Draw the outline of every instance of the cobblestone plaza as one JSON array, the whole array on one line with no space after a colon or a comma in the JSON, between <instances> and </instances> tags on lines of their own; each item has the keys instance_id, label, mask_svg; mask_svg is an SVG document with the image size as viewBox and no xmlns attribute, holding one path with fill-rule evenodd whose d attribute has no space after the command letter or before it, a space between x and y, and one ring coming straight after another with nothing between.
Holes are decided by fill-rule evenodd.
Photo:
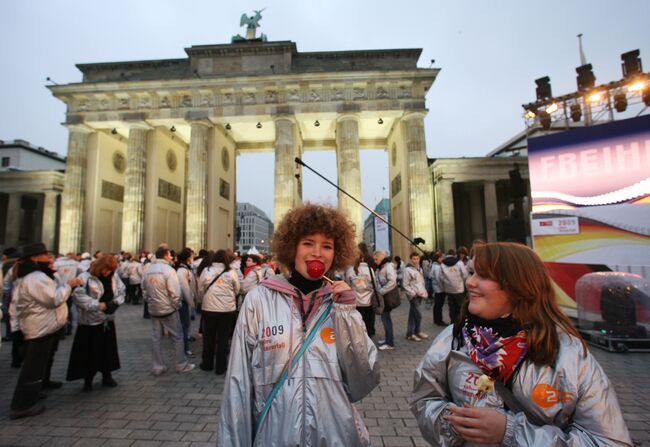
<instances>
[{"instance_id":1,"label":"cobblestone plaza","mask_svg":"<svg viewBox=\"0 0 650 447\"><path fill-rule=\"evenodd\" d=\"M216 442L216 427L224 381L224 377L198 370L184 376L168 371L158 378L150 374L151 359L150 322L141 318L142 306L123 305L117 312L116 322L122 368L113 375L119 384L117 388L103 388L97 378L93 392L81 393L82 381L68 382L59 390L50 391L45 403L47 411L37 417L9 421L9 406L19 371L9 368L11 344L6 342L0 349L0 446L214 446ZM396 350L380 352L382 372L381 384L357 406L364 417L372 437L373 446L426 446L407 403L411 392L413 371L429 346L427 342L415 343L404 339L408 309L405 303L393 312L396 338ZM650 404L647 391L649 355L637 353L617 354L591 348L614 385L629 429L637 446L650 446ZM73 337L68 337L60 343L52 373L53 380L63 380ZM431 334L432 312L423 307L423 327ZM192 347L198 358L201 350L200 337ZM381 323L377 321L379 337L383 334ZM193 332L198 326L198 320L193 323ZM172 358L167 358L168 365L172 365Z\"/></svg>"}]
</instances>

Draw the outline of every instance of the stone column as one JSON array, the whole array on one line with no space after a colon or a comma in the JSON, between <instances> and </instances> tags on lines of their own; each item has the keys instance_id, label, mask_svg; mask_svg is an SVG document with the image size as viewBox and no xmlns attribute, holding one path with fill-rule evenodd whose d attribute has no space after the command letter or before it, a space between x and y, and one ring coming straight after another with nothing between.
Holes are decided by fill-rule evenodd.
<instances>
[{"instance_id":1,"label":"stone column","mask_svg":"<svg viewBox=\"0 0 650 447\"><path fill-rule=\"evenodd\" d=\"M125 185L122 229L121 248L126 251L134 253L143 248L144 240L145 192L147 134L151 127L144 123L132 123L130 127L127 148L127 166L124 181Z\"/></svg>"},{"instance_id":2,"label":"stone column","mask_svg":"<svg viewBox=\"0 0 650 447\"><path fill-rule=\"evenodd\" d=\"M295 173L295 158L297 151L295 144L294 134L295 130L295 122L293 118L288 116L282 116L275 119L275 130L276 134L275 145L274 219L274 223L276 227L283 217L297 202L297 189L294 182L296 182Z\"/></svg>"},{"instance_id":3,"label":"stone column","mask_svg":"<svg viewBox=\"0 0 650 447\"><path fill-rule=\"evenodd\" d=\"M196 251L207 247L208 199L207 195L208 141L208 132L212 124L206 120L191 121L191 131L190 142L187 160L188 164L185 186L187 191L186 200L186 245Z\"/></svg>"},{"instance_id":4,"label":"stone column","mask_svg":"<svg viewBox=\"0 0 650 447\"><path fill-rule=\"evenodd\" d=\"M407 153L407 173L409 214L411 223L411 238L421 237L427 242L419 247L430 251L434 246L434 231L432 181L428 167L424 129L424 112L412 112L407 114L402 118L403 126L403 136Z\"/></svg>"},{"instance_id":5,"label":"stone column","mask_svg":"<svg viewBox=\"0 0 650 447\"><path fill-rule=\"evenodd\" d=\"M58 191L46 191L44 194L42 220L42 226L41 239L50 250L55 250L55 245L56 215L57 213L57 199Z\"/></svg>"},{"instance_id":6,"label":"stone column","mask_svg":"<svg viewBox=\"0 0 650 447\"><path fill-rule=\"evenodd\" d=\"M8 199L5 233L5 246L18 248L19 243L20 229L22 223L21 220L21 213L22 193L10 193Z\"/></svg>"},{"instance_id":7,"label":"stone column","mask_svg":"<svg viewBox=\"0 0 650 447\"><path fill-rule=\"evenodd\" d=\"M62 196L62 205L60 239L60 251L64 253L73 252L77 253L83 251L82 245L84 230L85 197L87 160L87 147L90 130L80 126L70 126L68 149L64 185L64 190Z\"/></svg>"},{"instance_id":8,"label":"stone column","mask_svg":"<svg viewBox=\"0 0 650 447\"><path fill-rule=\"evenodd\" d=\"M435 191L438 228L437 226L438 238L438 247L444 251L456 247L455 222L453 195L453 181L446 179L439 179L435 186Z\"/></svg>"},{"instance_id":9,"label":"stone column","mask_svg":"<svg viewBox=\"0 0 650 447\"><path fill-rule=\"evenodd\" d=\"M497 235L496 224L498 217L498 207L495 181L485 181L483 185L484 193L484 207L485 211L486 233L487 242L497 242Z\"/></svg>"},{"instance_id":10,"label":"stone column","mask_svg":"<svg viewBox=\"0 0 650 447\"><path fill-rule=\"evenodd\" d=\"M355 115L342 115L337 120L336 136L337 150L337 172L338 186L360 201L361 199L361 189L359 143L358 117ZM362 211L361 206L352 199L339 191L338 194L338 207L346 213L356 227L357 242L363 241L363 232Z\"/></svg>"}]
</instances>

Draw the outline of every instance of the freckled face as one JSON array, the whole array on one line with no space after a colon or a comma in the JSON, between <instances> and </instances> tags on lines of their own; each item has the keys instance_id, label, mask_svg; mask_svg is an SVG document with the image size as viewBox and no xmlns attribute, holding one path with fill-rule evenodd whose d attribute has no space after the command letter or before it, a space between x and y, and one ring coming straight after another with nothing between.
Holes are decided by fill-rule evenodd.
<instances>
[{"instance_id":1,"label":"freckled face","mask_svg":"<svg viewBox=\"0 0 650 447\"><path fill-rule=\"evenodd\" d=\"M512 312L509 293L502 289L496 281L481 277L475 273L466 282L467 288L469 292L469 312L478 317L489 320L496 319Z\"/></svg>"},{"instance_id":2,"label":"freckled face","mask_svg":"<svg viewBox=\"0 0 650 447\"><path fill-rule=\"evenodd\" d=\"M295 265L295 270L306 278L316 279L309 276L307 264L310 261L321 261L324 265L324 273L330 270L334 257L334 240L320 233L315 234L303 237L298 242L294 261Z\"/></svg>"}]
</instances>

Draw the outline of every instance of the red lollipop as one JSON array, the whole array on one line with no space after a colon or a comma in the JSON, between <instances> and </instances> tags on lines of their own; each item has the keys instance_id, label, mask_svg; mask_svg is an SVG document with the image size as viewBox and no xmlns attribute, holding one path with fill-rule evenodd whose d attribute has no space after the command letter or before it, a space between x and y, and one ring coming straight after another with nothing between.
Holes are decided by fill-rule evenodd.
<instances>
[{"instance_id":1,"label":"red lollipop","mask_svg":"<svg viewBox=\"0 0 650 447\"><path fill-rule=\"evenodd\" d=\"M325 271L325 266L323 262L319 260L306 261L307 267L307 273L311 279L319 279L324 275Z\"/></svg>"}]
</instances>

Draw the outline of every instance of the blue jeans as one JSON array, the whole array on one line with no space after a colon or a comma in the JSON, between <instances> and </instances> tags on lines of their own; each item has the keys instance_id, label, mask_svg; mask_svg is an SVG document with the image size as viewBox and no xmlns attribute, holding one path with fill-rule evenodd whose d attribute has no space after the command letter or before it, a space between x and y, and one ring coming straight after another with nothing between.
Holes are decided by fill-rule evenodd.
<instances>
[{"instance_id":1,"label":"blue jeans","mask_svg":"<svg viewBox=\"0 0 650 447\"><path fill-rule=\"evenodd\" d=\"M385 335L385 344L392 346L394 346L393 325L390 313L390 311L382 313L381 318L384 327Z\"/></svg>"},{"instance_id":2,"label":"blue jeans","mask_svg":"<svg viewBox=\"0 0 650 447\"><path fill-rule=\"evenodd\" d=\"M179 314L182 328L184 345L185 352L189 352L189 340L190 322L191 324L190 315L190 311L188 303L184 300L181 300L181 307L179 310Z\"/></svg>"},{"instance_id":3,"label":"blue jeans","mask_svg":"<svg viewBox=\"0 0 650 447\"><path fill-rule=\"evenodd\" d=\"M422 299L419 297L415 297L409 301L410 306L408 318L407 331L407 337L414 335L416 335L421 332L420 328L422 316L420 309Z\"/></svg>"}]
</instances>

